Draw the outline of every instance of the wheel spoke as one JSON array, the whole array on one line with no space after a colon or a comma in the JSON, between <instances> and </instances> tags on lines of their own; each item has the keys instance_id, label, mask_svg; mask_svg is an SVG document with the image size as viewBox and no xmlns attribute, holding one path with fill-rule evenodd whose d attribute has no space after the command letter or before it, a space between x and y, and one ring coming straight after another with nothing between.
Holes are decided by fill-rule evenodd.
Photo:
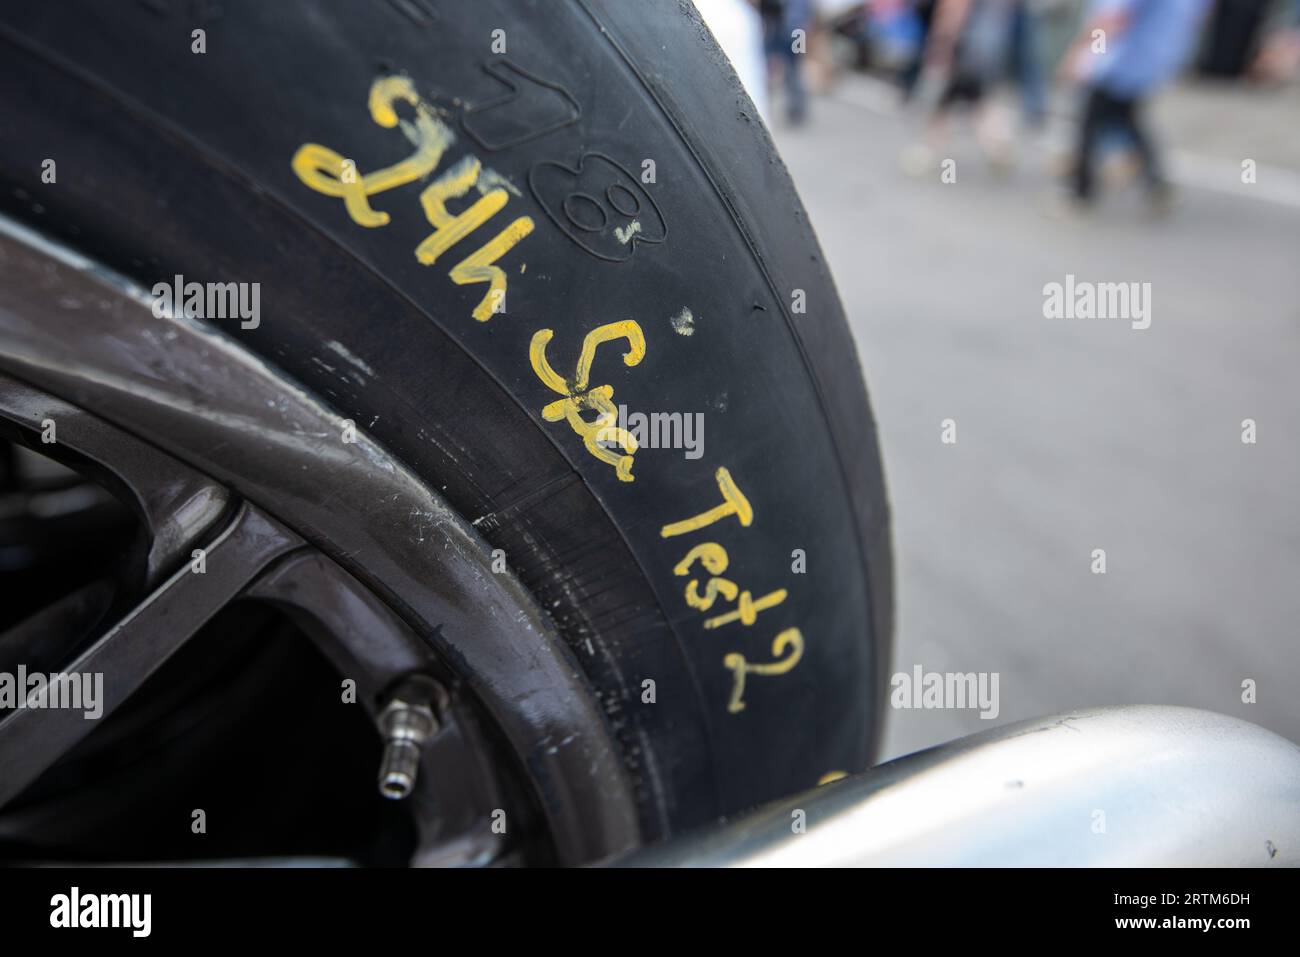
<instances>
[{"instance_id":1,"label":"wheel spoke","mask_svg":"<svg viewBox=\"0 0 1300 957\"><path fill-rule=\"evenodd\" d=\"M0 672L13 673L19 664L26 664L29 669L49 670L66 659L95 629L96 625L110 608L114 590L111 582L100 580L87 584L0 633Z\"/></svg>"},{"instance_id":2,"label":"wheel spoke","mask_svg":"<svg viewBox=\"0 0 1300 957\"><path fill-rule=\"evenodd\" d=\"M189 552L225 513L231 499L228 492L209 478L78 407L40 391L10 376L0 374L0 434L27 441L47 421L57 424L57 441L32 446L36 451L83 471L88 465L108 483L131 497L147 529L150 544L144 581L149 588L157 585Z\"/></svg>"},{"instance_id":3,"label":"wheel spoke","mask_svg":"<svg viewBox=\"0 0 1300 957\"><path fill-rule=\"evenodd\" d=\"M71 677L102 675L102 694L95 704L101 718L110 714L128 698L210 618L237 595L274 559L301 545L301 540L250 506L244 505L231 523L206 550L202 574L186 564L66 667L62 673ZM7 803L96 727L96 721L86 718L85 710L65 707L21 707L0 722L0 808Z\"/></svg>"}]
</instances>

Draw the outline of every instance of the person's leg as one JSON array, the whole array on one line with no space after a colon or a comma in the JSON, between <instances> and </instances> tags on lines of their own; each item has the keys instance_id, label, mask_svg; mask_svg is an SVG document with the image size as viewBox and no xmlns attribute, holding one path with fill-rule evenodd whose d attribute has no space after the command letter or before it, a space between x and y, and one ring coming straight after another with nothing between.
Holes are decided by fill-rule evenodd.
<instances>
[{"instance_id":1,"label":"person's leg","mask_svg":"<svg viewBox=\"0 0 1300 957\"><path fill-rule=\"evenodd\" d=\"M935 103L927 120L924 133L925 144L932 149L937 149L945 145L948 137L949 119L959 104L968 101L970 93L969 84L965 78L956 73L948 77L944 88Z\"/></svg>"},{"instance_id":2,"label":"person's leg","mask_svg":"<svg viewBox=\"0 0 1300 957\"><path fill-rule=\"evenodd\" d=\"M763 42L764 62L769 101L773 98L773 74L776 69L783 69L784 60L781 55L781 26L779 18L764 17L762 26L763 32Z\"/></svg>"},{"instance_id":3,"label":"person's leg","mask_svg":"<svg viewBox=\"0 0 1300 957\"><path fill-rule=\"evenodd\" d=\"M1154 142L1145 129L1140 117L1141 101L1138 97L1122 102L1119 121L1123 128L1127 130L1142 164L1143 175L1149 189L1153 191L1163 191L1167 188L1156 146Z\"/></svg>"},{"instance_id":4,"label":"person's leg","mask_svg":"<svg viewBox=\"0 0 1300 957\"><path fill-rule=\"evenodd\" d=\"M785 84L787 100L787 116L792 124L798 124L804 120L807 107L802 68L802 55L794 51L792 37L786 36L784 47L784 62Z\"/></svg>"},{"instance_id":5,"label":"person's leg","mask_svg":"<svg viewBox=\"0 0 1300 957\"><path fill-rule=\"evenodd\" d=\"M916 92L925 64L925 53L930 36L930 30L935 10L935 0L917 0L914 5L918 32L915 40L916 46L909 63L900 73L900 81L904 102L909 101Z\"/></svg>"},{"instance_id":6,"label":"person's leg","mask_svg":"<svg viewBox=\"0 0 1300 957\"><path fill-rule=\"evenodd\" d=\"M1038 24L1033 13L1025 3L1017 6L1013 38L1013 53L1025 121L1031 128L1038 129L1045 125L1047 114L1047 90L1038 51Z\"/></svg>"},{"instance_id":7,"label":"person's leg","mask_svg":"<svg viewBox=\"0 0 1300 957\"><path fill-rule=\"evenodd\" d=\"M1094 88L1089 92L1080 124L1073 177L1073 191L1077 201L1087 202L1092 199L1094 192L1094 160L1099 136L1111 116L1113 102L1109 96L1099 89Z\"/></svg>"},{"instance_id":8,"label":"person's leg","mask_svg":"<svg viewBox=\"0 0 1300 957\"><path fill-rule=\"evenodd\" d=\"M900 159L904 171L911 176L930 175L937 170L936 162L937 152L947 143L949 117L955 106L965 96L961 78L955 76L949 76L942 91L939 95L926 118L920 140L902 151Z\"/></svg>"},{"instance_id":9,"label":"person's leg","mask_svg":"<svg viewBox=\"0 0 1300 957\"><path fill-rule=\"evenodd\" d=\"M972 127L977 142L993 172L999 174L1006 174L1014 167L1017 155L1013 130L1015 122L1014 112L997 98L986 94L980 97L972 106Z\"/></svg>"}]
</instances>

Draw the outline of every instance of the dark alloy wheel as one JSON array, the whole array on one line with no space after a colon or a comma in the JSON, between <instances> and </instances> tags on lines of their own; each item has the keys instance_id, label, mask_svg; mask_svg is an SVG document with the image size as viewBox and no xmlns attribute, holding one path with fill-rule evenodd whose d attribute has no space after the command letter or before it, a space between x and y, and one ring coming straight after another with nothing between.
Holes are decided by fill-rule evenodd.
<instances>
[{"instance_id":1,"label":"dark alloy wheel","mask_svg":"<svg viewBox=\"0 0 1300 957\"><path fill-rule=\"evenodd\" d=\"M691 5L665 0L108 3L7 3L0 12L0 80L7 94L0 158L0 419L3 432L0 675L67 675L43 694L96 696L91 708L43 707L27 684L0 718L0 855L11 861L255 860L379 864L586 863L608 859L871 765L879 738L892 616L889 516L872 417L848 326L808 220L755 109Z\"/></svg>"}]
</instances>

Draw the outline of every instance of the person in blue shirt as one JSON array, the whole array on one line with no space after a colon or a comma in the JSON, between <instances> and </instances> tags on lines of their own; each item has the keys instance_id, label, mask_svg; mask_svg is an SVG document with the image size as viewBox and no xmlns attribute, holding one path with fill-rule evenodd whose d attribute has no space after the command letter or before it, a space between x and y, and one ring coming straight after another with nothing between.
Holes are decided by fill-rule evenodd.
<instances>
[{"instance_id":1,"label":"person in blue shirt","mask_svg":"<svg viewBox=\"0 0 1300 957\"><path fill-rule=\"evenodd\" d=\"M1095 192L1094 166L1098 143L1102 136L1113 130L1127 136L1137 151L1151 200L1159 207L1167 206L1171 194L1155 145L1140 118L1142 104L1175 77L1194 51L1209 0L1097 0L1091 5L1084 26L1062 66L1064 71L1085 86L1086 96L1079 130L1072 187L1075 199L1083 205L1093 200Z\"/></svg>"}]
</instances>

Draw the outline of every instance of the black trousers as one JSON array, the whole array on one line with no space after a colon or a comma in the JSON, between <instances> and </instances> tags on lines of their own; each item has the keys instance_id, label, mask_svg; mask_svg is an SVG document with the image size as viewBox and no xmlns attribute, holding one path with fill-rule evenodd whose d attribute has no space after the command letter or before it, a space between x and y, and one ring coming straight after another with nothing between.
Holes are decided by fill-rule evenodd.
<instances>
[{"instance_id":1,"label":"black trousers","mask_svg":"<svg viewBox=\"0 0 1300 957\"><path fill-rule=\"evenodd\" d=\"M1074 176L1074 192L1080 200L1089 200L1095 191L1094 170L1097 147L1102 135L1109 130L1119 130L1127 134L1138 152L1146 181L1153 188L1164 184L1163 175L1153 142L1141 126L1137 115L1141 102L1139 98L1121 98L1094 87L1090 92L1084 111L1077 148Z\"/></svg>"}]
</instances>

